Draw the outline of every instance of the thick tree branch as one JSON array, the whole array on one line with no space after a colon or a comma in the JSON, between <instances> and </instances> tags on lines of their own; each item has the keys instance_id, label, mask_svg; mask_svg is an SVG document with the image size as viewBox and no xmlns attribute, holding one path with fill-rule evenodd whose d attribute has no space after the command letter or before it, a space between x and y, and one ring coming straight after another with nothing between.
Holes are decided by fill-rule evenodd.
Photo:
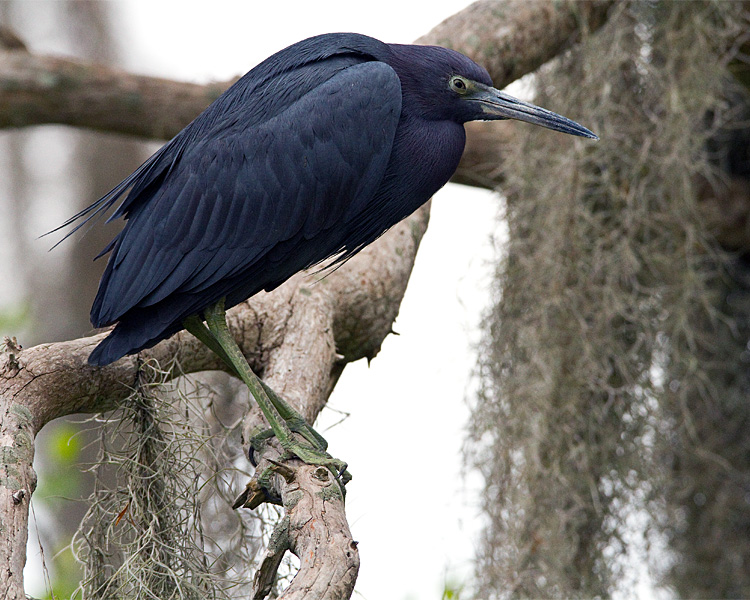
<instances>
[{"instance_id":1,"label":"thick tree branch","mask_svg":"<svg viewBox=\"0 0 750 600\"><path fill-rule=\"evenodd\" d=\"M346 361L375 356L395 319L428 218L427 205L331 275L316 284L311 276L298 276L271 294L259 295L230 312L230 327L255 370L312 421L318 415ZM0 441L3 451L3 469L0 481L0 518L6 537L4 554L0 554L0 583L6 590L5 599L20 600L24 597L21 567L24 563L29 494L34 486L31 439L51 419L71 413L101 411L117 405L128 394L140 360L156 359L163 367L176 358L181 368L173 374L223 368L218 359L184 332L150 350L100 369L87 366L86 357L102 335L58 344L45 344L19 352L11 343L0 359ZM8 127L47 123L60 123L152 138L171 138L228 85L200 86L129 74L110 68L66 59L34 56L13 43L15 47L0 51L0 126ZM489 65L499 88L553 57L582 25L592 27L602 21L610 2L590 3L507 0L503 2L481 2L447 21L419 43L447 43ZM348 598L353 588L358 558L344 519L343 502L321 488L329 485L318 472L292 464L295 476L277 476L274 487L287 506L289 548L315 560L306 563L284 597L305 598ZM497 153L491 157L470 139L459 179L486 186L497 177ZM310 523L326 523L324 530L338 541L335 549L321 543ZM297 491L306 495L310 502L288 501ZM260 422L258 415L249 415L247 429ZM472 28L480 32L476 38L468 34ZM273 564L276 554L263 564Z\"/></svg>"},{"instance_id":2,"label":"thick tree branch","mask_svg":"<svg viewBox=\"0 0 750 600\"><path fill-rule=\"evenodd\" d=\"M66 58L30 54L21 46L10 49L0 49L0 127L5 128L54 123L156 139L169 139L183 128L227 88L232 82L202 85L128 73L114 67Z\"/></svg>"},{"instance_id":3,"label":"thick tree branch","mask_svg":"<svg viewBox=\"0 0 750 600\"><path fill-rule=\"evenodd\" d=\"M28 536L28 518L31 495L36 487L36 475L32 467L34 455L34 441L33 414L29 409L21 404L0 401L0 504L0 535L3 541L0 545L0 590L7 589L3 597L15 600L23 599L23 570L26 558L25 550Z\"/></svg>"},{"instance_id":4,"label":"thick tree branch","mask_svg":"<svg viewBox=\"0 0 750 600\"><path fill-rule=\"evenodd\" d=\"M428 210L426 206L323 280L319 275L299 275L272 293L258 295L229 312L229 327L254 368L275 389L298 408L308 421L313 421L326 402L344 363L375 355L390 330L408 282L416 252L427 225ZM24 415L23 430L28 433L19 441L30 440L49 420L72 413L105 411L116 406L130 393L140 361L156 360L163 367L174 363L172 375L225 368L218 358L184 331L136 357L128 357L101 369L86 365L87 356L105 334L60 343L44 344L20 352L12 343L0 357L0 406L5 412L3 428L16 432L15 415ZM356 573L358 557L343 515L343 502L328 496L326 501L295 504L294 516L298 523L317 523L320 528L315 535L301 528L291 529L291 549L297 552L314 547L321 574ZM0 480L0 522L27 524L28 503L14 504L13 495L22 491L28 501L34 477L31 461L34 452L23 454L27 444L13 445L15 438L2 436L4 463L17 475ZM26 529L19 526L8 532L11 543L0 546L13 549L7 557L0 557L23 565ZM331 539L342 539L343 555L331 547L321 545L318 536L330 526ZM258 411L251 411L244 426L249 431L264 424ZM22 598L21 572L13 569L10 583L19 594L10 598ZM313 598L342 598L338 586L326 586L326 594ZM284 499L289 487L280 477L274 484L275 491ZM301 474L296 482L311 481L308 475ZM333 341L341 339L339 355ZM291 591L307 586L302 580ZM306 489L312 500L318 496ZM344 556L347 564L337 563Z\"/></svg>"},{"instance_id":5,"label":"thick tree branch","mask_svg":"<svg viewBox=\"0 0 750 600\"><path fill-rule=\"evenodd\" d=\"M578 40L582 30L595 30L601 27L606 21L609 10L615 4L615 0L550 2L546 0L478 1L437 26L426 36L419 39L418 43L435 44L452 48L468 56L488 69L496 86L501 88L533 71Z\"/></svg>"}]
</instances>

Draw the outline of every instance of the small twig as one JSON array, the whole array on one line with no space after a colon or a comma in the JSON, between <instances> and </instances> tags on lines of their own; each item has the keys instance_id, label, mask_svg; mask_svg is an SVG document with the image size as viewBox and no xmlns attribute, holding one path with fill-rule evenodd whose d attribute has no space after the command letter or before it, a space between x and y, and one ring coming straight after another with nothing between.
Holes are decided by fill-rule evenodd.
<instances>
[{"instance_id":1,"label":"small twig","mask_svg":"<svg viewBox=\"0 0 750 600\"><path fill-rule=\"evenodd\" d=\"M28 51L26 44L23 41L12 29L4 25L0 25L0 49L14 51Z\"/></svg>"}]
</instances>

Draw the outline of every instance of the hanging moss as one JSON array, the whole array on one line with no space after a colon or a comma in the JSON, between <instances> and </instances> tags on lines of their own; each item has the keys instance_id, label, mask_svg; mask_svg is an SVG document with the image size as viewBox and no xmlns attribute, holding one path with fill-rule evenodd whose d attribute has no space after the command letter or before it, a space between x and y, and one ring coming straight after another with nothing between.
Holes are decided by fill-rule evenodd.
<instances>
[{"instance_id":1,"label":"hanging moss","mask_svg":"<svg viewBox=\"0 0 750 600\"><path fill-rule=\"evenodd\" d=\"M231 509L236 492L249 477L249 473L225 465L242 464L240 437L241 417L247 407L236 397L225 406L218 392L197 380L165 384L165 374L149 362L143 366L131 396L115 414L92 418L100 430L100 451L96 463L89 467L95 478L95 488L87 503L89 508L73 541L74 552L84 571L79 591L82 600L195 600L222 600L249 595L258 552L271 535L272 523L266 522L279 519L275 508L253 513ZM292 568L286 563L282 572L289 574ZM224 419L235 424L223 426Z\"/></svg>"},{"instance_id":2,"label":"hanging moss","mask_svg":"<svg viewBox=\"0 0 750 600\"><path fill-rule=\"evenodd\" d=\"M526 131L505 164L509 239L495 276L494 305L486 317L479 361L480 391L474 403L467 458L485 476L484 509L488 517L478 561L478 597L608 597L618 590L633 595L629 574L634 552L653 567L654 578L676 589L680 596L750 594L750 572L745 557L730 575L734 582L704 590L696 583L701 575L686 577L685 564L728 574L723 564L750 554L748 506L740 508L741 535L725 532L736 546L717 548L711 560L694 559L696 547L709 543L685 532L695 526L684 513L685 492L702 473L680 471L686 452L700 463L702 452L720 452L701 434L690 442L690 423L708 410L743 423L747 418L729 409L733 395L716 382L718 371L737 371L739 362L720 363L748 340L739 335L725 298L731 259L717 243L701 196L718 171L706 150L708 140L726 117L729 51L749 24L738 2L642 2L617 5L608 25L536 75L537 102L587 125L602 138L597 144L574 141L548 132ZM750 482L747 443L737 439L722 480L738 477L744 486ZM713 519L710 536L723 531L722 519Z\"/></svg>"}]
</instances>

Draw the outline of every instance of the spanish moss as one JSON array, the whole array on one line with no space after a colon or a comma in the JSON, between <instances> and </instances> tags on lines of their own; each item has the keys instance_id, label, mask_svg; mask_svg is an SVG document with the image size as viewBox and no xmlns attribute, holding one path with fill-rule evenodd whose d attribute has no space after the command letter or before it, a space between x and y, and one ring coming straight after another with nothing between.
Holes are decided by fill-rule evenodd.
<instances>
[{"instance_id":1,"label":"spanish moss","mask_svg":"<svg viewBox=\"0 0 750 600\"><path fill-rule=\"evenodd\" d=\"M495 276L494 305L486 316L479 366L481 389L474 402L467 459L486 477L483 505L488 521L477 559L478 597L608 597L617 592L628 598L635 594L635 568L650 568L652 582L682 597L749 595L750 508L738 493L749 484L748 443L740 433L750 414L740 401L748 385L737 381L748 332L729 308L729 289L737 289L735 258L719 242L709 200L724 171L707 149L734 115L726 97L733 84L728 67L747 19L739 2L643 2L618 5L608 25L535 76L536 100L591 126L602 139L596 145L572 143L541 131L523 132L506 165L507 220L510 238ZM724 507L727 493L740 503ZM730 434L717 435L731 421Z\"/></svg>"}]
</instances>

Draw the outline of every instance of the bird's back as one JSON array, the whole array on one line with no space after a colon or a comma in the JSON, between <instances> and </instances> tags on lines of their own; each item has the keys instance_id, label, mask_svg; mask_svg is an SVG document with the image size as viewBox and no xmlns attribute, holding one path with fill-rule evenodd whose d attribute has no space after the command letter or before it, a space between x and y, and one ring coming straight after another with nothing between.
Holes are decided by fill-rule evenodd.
<instances>
[{"instance_id":1,"label":"bird's back","mask_svg":"<svg viewBox=\"0 0 750 600\"><path fill-rule=\"evenodd\" d=\"M108 248L111 253L91 314L95 327L118 323L112 334L89 357L92 364L106 364L126 354L148 347L181 329L184 319L225 296L229 307L263 289L272 289L298 271L346 250L358 218L376 193L388 165L401 106L400 84L394 70L360 50L367 45L359 36L345 36L302 45L298 52L285 51L256 67L129 178L91 208L91 213L113 203L132 185L132 189L113 216L126 216L126 226Z\"/></svg>"}]
</instances>

